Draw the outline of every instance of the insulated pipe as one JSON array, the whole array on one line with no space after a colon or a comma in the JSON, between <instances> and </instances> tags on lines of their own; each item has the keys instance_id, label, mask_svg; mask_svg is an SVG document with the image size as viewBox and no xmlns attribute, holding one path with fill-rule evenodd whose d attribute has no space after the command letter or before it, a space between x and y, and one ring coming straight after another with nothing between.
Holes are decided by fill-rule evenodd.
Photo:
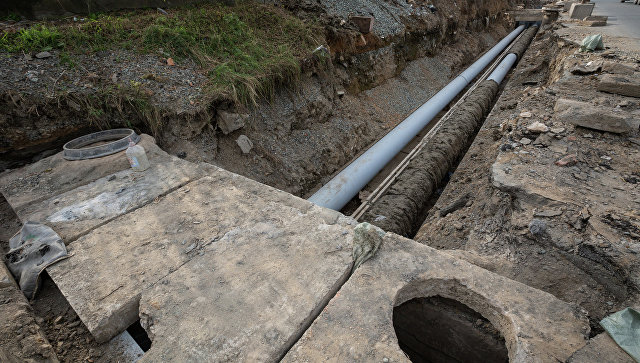
<instances>
[{"instance_id":1,"label":"insulated pipe","mask_svg":"<svg viewBox=\"0 0 640 363\"><path fill-rule=\"evenodd\" d=\"M495 81L499 85L513 66L519 57L515 53L511 53L507 55L491 74L487 79Z\"/></svg>"},{"instance_id":2,"label":"insulated pipe","mask_svg":"<svg viewBox=\"0 0 640 363\"><path fill-rule=\"evenodd\" d=\"M398 153L446 106L495 58L524 30L525 26L521 25L503 39L414 112L321 188L307 200L320 206L339 211L345 205Z\"/></svg>"}]
</instances>

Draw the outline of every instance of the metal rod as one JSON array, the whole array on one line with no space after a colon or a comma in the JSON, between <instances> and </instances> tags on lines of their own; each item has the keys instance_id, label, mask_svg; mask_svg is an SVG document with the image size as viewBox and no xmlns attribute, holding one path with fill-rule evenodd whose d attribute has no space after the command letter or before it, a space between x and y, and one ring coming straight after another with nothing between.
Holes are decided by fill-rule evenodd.
<instances>
[{"instance_id":1,"label":"metal rod","mask_svg":"<svg viewBox=\"0 0 640 363\"><path fill-rule=\"evenodd\" d=\"M340 210L345 205L399 152L445 107L496 57L524 30L525 26L521 25L503 39L413 113L332 179L315 193L308 200L320 206L336 210Z\"/></svg>"}]
</instances>

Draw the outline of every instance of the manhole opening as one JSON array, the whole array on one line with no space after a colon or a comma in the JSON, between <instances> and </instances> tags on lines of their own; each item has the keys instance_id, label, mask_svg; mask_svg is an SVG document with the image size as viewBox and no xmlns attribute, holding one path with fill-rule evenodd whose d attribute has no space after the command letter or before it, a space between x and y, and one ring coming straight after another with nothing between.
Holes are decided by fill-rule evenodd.
<instances>
[{"instance_id":1,"label":"manhole opening","mask_svg":"<svg viewBox=\"0 0 640 363\"><path fill-rule=\"evenodd\" d=\"M141 325L139 320L138 320L127 328L127 331L144 352L148 351L151 347L152 342L144 328Z\"/></svg>"},{"instance_id":2,"label":"manhole opening","mask_svg":"<svg viewBox=\"0 0 640 363\"><path fill-rule=\"evenodd\" d=\"M508 353L503 336L491 323L480 314L458 301L438 296L412 299L394 308L393 317L394 327L400 348L408 355L412 362L508 362Z\"/></svg>"}]
</instances>

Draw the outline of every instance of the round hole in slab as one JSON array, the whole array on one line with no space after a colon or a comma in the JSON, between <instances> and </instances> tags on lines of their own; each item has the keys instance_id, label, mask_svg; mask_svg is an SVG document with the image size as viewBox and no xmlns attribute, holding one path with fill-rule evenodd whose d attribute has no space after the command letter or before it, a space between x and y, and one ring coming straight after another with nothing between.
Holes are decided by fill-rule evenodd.
<instances>
[{"instance_id":1,"label":"round hole in slab","mask_svg":"<svg viewBox=\"0 0 640 363\"><path fill-rule=\"evenodd\" d=\"M412 362L509 362L508 353L504 337L491 323L480 314L462 303L455 300L439 296L413 298L395 307L393 313L393 323L400 348L408 355Z\"/></svg>"}]
</instances>

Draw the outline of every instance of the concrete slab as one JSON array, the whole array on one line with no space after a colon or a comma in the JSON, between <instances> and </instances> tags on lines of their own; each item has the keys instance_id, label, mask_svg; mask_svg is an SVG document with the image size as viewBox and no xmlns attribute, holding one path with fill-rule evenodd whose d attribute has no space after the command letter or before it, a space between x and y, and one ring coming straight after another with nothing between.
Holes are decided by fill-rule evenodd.
<instances>
[{"instance_id":1,"label":"concrete slab","mask_svg":"<svg viewBox=\"0 0 640 363\"><path fill-rule=\"evenodd\" d=\"M211 175L190 183L150 204L117 218L81 237L68 247L72 257L48 268L49 274L97 341L103 342L118 334L138 319L138 303L143 296L142 312L156 339L149 356L193 357L201 354L191 347L209 345L214 337L227 349L218 353L252 357L277 357L283 344L293 339L313 313L349 270L351 257L348 223L353 222L336 212L315 207L309 202L234 174L212 167ZM192 342L182 346L173 345L182 339ZM213 348L207 348L206 354L213 354ZM205 322L212 325L198 329ZM219 336L214 327L224 332ZM216 311L228 311L218 316ZM236 342L251 342L245 345Z\"/></svg>"},{"instance_id":2,"label":"concrete slab","mask_svg":"<svg viewBox=\"0 0 640 363\"><path fill-rule=\"evenodd\" d=\"M588 344L573 354L567 361L567 363L594 363L607 362L632 363L635 361L628 354L617 345L609 335L605 332L600 334L589 340Z\"/></svg>"},{"instance_id":3,"label":"concrete slab","mask_svg":"<svg viewBox=\"0 0 640 363\"><path fill-rule=\"evenodd\" d=\"M377 255L359 268L285 357L283 362L318 361L336 361L407 362L408 358L399 347L393 324L394 307L418 297L439 296L459 301L478 312L502 333L505 339L510 362L532 362L565 361L573 352L585 345L588 322L585 315L569 305L546 293L497 275L433 249L396 235L387 234Z\"/></svg>"},{"instance_id":4,"label":"concrete slab","mask_svg":"<svg viewBox=\"0 0 640 363\"><path fill-rule=\"evenodd\" d=\"M19 169L6 171L0 174L0 190L14 210L18 212L30 204L42 201L80 186L85 185L102 177L130 168L129 163L123 151L106 157L95 159L72 161L65 160L62 156L62 152ZM151 164L169 160L170 156L159 148L152 137L143 134L140 143L145 149Z\"/></svg>"},{"instance_id":5,"label":"concrete slab","mask_svg":"<svg viewBox=\"0 0 640 363\"><path fill-rule=\"evenodd\" d=\"M193 180L197 179L206 174L207 167L203 164L198 165L172 156L162 156L164 162L152 162L150 168L142 172L137 172L130 168L123 170L43 201L31 203L17 210L18 215L23 222L34 221L46 224L53 228L67 244L96 227L108 222L114 218L151 202L156 198L180 187Z\"/></svg>"},{"instance_id":6,"label":"concrete slab","mask_svg":"<svg viewBox=\"0 0 640 363\"><path fill-rule=\"evenodd\" d=\"M595 3L572 3L569 12L569 17L572 19L577 19L581 20L591 15L595 6Z\"/></svg>"},{"instance_id":7,"label":"concrete slab","mask_svg":"<svg viewBox=\"0 0 640 363\"><path fill-rule=\"evenodd\" d=\"M558 99L554 108L554 119L563 122L587 128L615 133L625 133L637 129L640 122L636 115L622 110L609 107L595 106L587 102L583 102L561 98Z\"/></svg>"},{"instance_id":8,"label":"concrete slab","mask_svg":"<svg viewBox=\"0 0 640 363\"><path fill-rule=\"evenodd\" d=\"M640 72L634 72L633 74L624 76L608 74L602 75L597 89L599 91L617 94L631 97L640 98Z\"/></svg>"}]
</instances>

